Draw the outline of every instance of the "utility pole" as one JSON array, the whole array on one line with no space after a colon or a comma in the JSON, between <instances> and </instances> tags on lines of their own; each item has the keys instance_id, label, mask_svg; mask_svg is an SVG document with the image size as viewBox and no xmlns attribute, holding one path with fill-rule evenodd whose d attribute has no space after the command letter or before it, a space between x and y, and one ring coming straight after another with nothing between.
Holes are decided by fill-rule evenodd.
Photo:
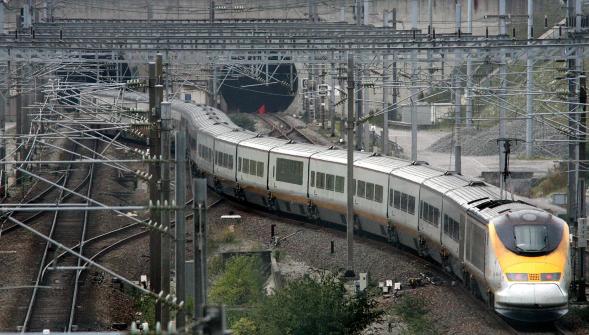
<instances>
[{"instance_id":1,"label":"utility pole","mask_svg":"<svg viewBox=\"0 0 589 335\"><path fill-rule=\"evenodd\" d=\"M194 289L195 305L194 318L198 319L203 317L204 307L207 302L207 183L205 178L195 178L193 181L193 230L194 234L193 239L194 261L194 276L195 282Z\"/></svg>"},{"instance_id":2,"label":"utility pole","mask_svg":"<svg viewBox=\"0 0 589 335\"><path fill-rule=\"evenodd\" d=\"M355 126L354 111L354 91L355 87L354 74L354 55L348 52L347 85L348 96L347 127L347 186L346 190L347 198L347 214L346 218L347 252L346 277L355 277L353 254L354 256L353 245L354 221L353 196L354 198L353 190L355 190L353 175L354 153L354 130Z\"/></svg>"},{"instance_id":3,"label":"utility pole","mask_svg":"<svg viewBox=\"0 0 589 335\"><path fill-rule=\"evenodd\" d=\"M580 115L579 138L579 143L582 143L579 147L579 188L578 192L579 196L579 217L586 218L586 187L587 163L585 162L586 158L586 145L587 117L586 110L587 98L586 77L583 70L579 78L579 108L583 109ZM582 302L587 302L585 283L586 274L585 261L586 246L580 245L578 253L579 255L579 267L580 277L577 301ZM578 221L577 226L577 231L578 233L580 223ZM583 236L578 236L578 238L586 238Z\"/></svg>"},{"instance_id":4,"label":"utility pole","mask_svg":"<svg viewBox=\"0 0 589 335\"><path fill-rule=\"evenodd\" d=\"M356 119L359 120L363 115L363 99L364 85L363 74L359 65L356 69L358 76L357 83L358 81L358 87L356 91ZM363 129L361 125L359 125L355 128L356 132L356 143L355 147L358 151L363 149Z\"/></svg>"},{"instance_id":5,"label":"utility pole","mask_svg":"<svg viewBox=\"0 0 589 335\"><path fill-rule=\"evenodd\" d=\"M162 95L160 82L162 74L162 58L159 53L156 57L156 62L149 63L149 80L148 84L149 92L149 121L150 125L149 142L149 148L150 156L154 159L149 166L149 173L152 177L149 184L150 202L155 205L160 198L160 180L161 170L158 160L161 153L160 143L159 122L161 115L161 107ZM150 284L152 292L161 292L161 233L153 229L150 233ZM160 222L159 211L154 207L150 211L151 220L155 223ZM161 322L161 302L156 303L156 320Z\"/></svg>"},{"instance_id":6,"label":"utility pole","mask_svg":"<svg viewBox=\"0 0 589 335\"><path fill-rule=\"evenodd\" d=\"M390 64L388 55L383 55L383 111L383 121L382 140L382 144L381 151L383 155L389 155L389 117L389 107L388 100L390 89L390 81L389 70L388 68Z\"/></svg>"},{"instance_id":7,"label":"utility pole","mask_svg":"<svg viewBox=\"0 0 589 335\"><path fill-rule=\"evenodd\" d=\"M531 49L527 51L527 62L526 67L527 83L526 88L527 92L526 101L527 114L526 123L526 156L530 159L533 155L533 134L534 124L533 115L534 111L532 90L533 92L533 66L534 62L532 56L532 51ZM527 28L528 44L531 44L533 38L533 14L534 16L533 4L534 0L528 0L528 18L527 22L528 24Z\"/></svg>"},{"instance_id":8,"label":"utility pole","mask_svg":"<svg viewBox=\"0 0 589 335\"><path fill-rule=\"evenodd\" d=\"M211 25L213 25L215 20L215 2L214 0L210 0L209 5L209 20Z\"/></svg>"},{"instance_id":9,"label":"utility pole","mask_svg":"<svg viewBox=\"0 0 589 335\"><path fill-rule=\"evenodd\" d=\"M5 7L4 2L0 2L0 35L4 35L5 33Z\"/></svg>"},{"instance_id":10,"label":"utility pole","mask_svg":"<svg viewBox=\"0 0 589 335\"><path fill-rule=\"evenodd\" d=\"M162 152L161 173L161 193L160 195L161 203L164 209L161 213L161 224L169 232L171 227L169 205L170 207L170 172L171 166L170 162L171 140L171 103L166 101L161 103L161 148ZM162 290L166 297L170 292L170 258L171 254L170 235L166 233L162 235L161 270L161 276ZM162 309L161 313L162 317L161 322L162 328L167 327L170 317L169 304L161 304Z\"/></svg>"},{"instance_id":11,"label":"utility pole","mask_svg":"<svg viewBox=\"0 0 589 335\"><path fill-rule=\"evenodd\" d=\"M431 39L433 33L433 0L428 0L428 33ZM427 51L428 71L428 81L429 83L433 83L433 69L432 50L428 49ZM430 85L428 90L428 94L432 92L433 87L434 86Z\"/></svg>"},{"instance_id":12,"label":"utility pole","mask_svg":"<svg viewBox=\"0 0 589 335\"><path fill-rule=\"evenodd\" d=\"M501 48L500 53L500 69L499 73L500 87L498 96L499 102L498 101L499 109L499 136L500 140L498 144L499 146L499 152L500 172L503 173L503 169L505 156L505 147L503 142L506 137L507 139L505 123L506 111L506 97L507 79L506 81L507 74L507 70L505 50ZM506 36L506 5L505 0L499 0L499 27L500 35L504 37ZM502 178L500 182L501 193L501 197L503 200L505 186Z\"/></svg>"},{"instance_id":13,"label":"utility pole","mask_svg":"<svg viewBox=\"0 0 589 335\"><path fill-rule=\"evenodd\" d=\"M465 96L466 102L466 120L465 124L467 129L472 128L473 124L472 120L473 116L472 85L473 75L472 62L472 58L469 52L467 56L467 60L466 77L467 75ZM473 0L467 0L467 33L472 35L473 7Z\"/></svg>"},{"instance_id":14,"label":"utility pole","mask_svg":"<svg viewBox=\"0 0 589 335\"><path fill-rule=\"evenodd\" d=\"M337 74L335 67L335 63L331 63L330 68L330 82L331 86L329 102L329 108L331 120L330 124L330 128L331 132L330 136L333 137L335 136L336 113L335 99L336 81Z\"/></svg>"},{"instance_id":15,"label":"utility pole","mask_svg":"<svg viewBox=\"0 0 589 335\"><path fill-rule=\"evenodd\" d=\"M382 143L382 151L381 149L383 155L390 155L389 142L389 114L390 112L389 97L391 89L390 74L390 55L383 55L383 99L383 120ZM392 13L386 10L383 15L383 27L387 28L391 26L392 22Z\"/></svg>"},{"instance_id":16,"label":"utility pole","mask_svg":"<svg viewBox=\"0 0 589 335\"><path fill-rule=\"evenodd\" d=\"M456 53L456 66L453 72L454 72L455 111L455 145L454 149L455 163L454 169L456 173L461 173L461 130L462 126L461 109L461 82L459 74L459 71L462 58L462 54L459 49ZM461 0L456 0L456 33L459 37L461 29Z\"/></svg>"},{"instance_id":17,"label":"utility pole","mask_svg":"<svg viewBox=\"0 0 589 335\"><path fill-rule=\"evenodd\" d=\"M416 80L417 78L417 59L418 55L416 50L411 50L411 90L410 88L411 95L411 161L417 161L417 134L418 130L417 123L417 111L415 101L417 98ZM419 4L419 0L412 0L411 21L411 29L415 31L418 29L417 24Z\"/></svg>"},{"instance_id":18,"label":"utility pole","mask_svg":"<svg viewBox=\"0 0 589 335\"><path fill-rule=\"evenodd\" d=\"M177 208L175 215L175 235L176 239L175 254L176 296L179 302L186 302L186 294L185 290L186 286L185 270L186 250L186 238L185 215L184 209L186 201L186 131L182 124L175 134L175 200ZM184 329L186 315L183 308L177 312L176 319L176 326L178 330Z\"/></svg>"}]
</instances>

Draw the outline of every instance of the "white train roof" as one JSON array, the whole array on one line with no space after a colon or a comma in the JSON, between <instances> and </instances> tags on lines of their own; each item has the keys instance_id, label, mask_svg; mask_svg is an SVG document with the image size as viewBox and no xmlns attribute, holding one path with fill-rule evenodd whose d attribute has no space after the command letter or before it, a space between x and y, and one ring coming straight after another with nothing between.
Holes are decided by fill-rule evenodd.
<instances>
[{"instance_id":1,"label":"white train roof","mask_svg":"<svg viewBox=\"0 0 589 335\"><path fill-rule=\"evenodd\" d=\"M272 137L254 137L256 138L247 139L240 143L240 146L261 150L265 151L269 151L275 147L282 146L288 143L288 140L285 140Z\"/></svg>"},{"instance_id":2,"label":"white train roof","mask_svg":"<svg viewBox=\"0 0 589 335\"><path fill-rule=\"evenodd\" d=\"M312 156L312 159L317 160L342 164L347 164L347 150L340 150L335 148L331 149L317 153ZM362 160L372 155L368 153L355 151L354 154L354 161Z\"/></svg>"},{"instance_id":3,"label":"white train roof","mask_svg":"<svg viewBox=\"0 0 589 335\"><path fill-rule=\"evenodd\" d=\"M216 137L217 140L234 144L237 144L245 140L259 136L258 134L239 128L234 128L231 132L225 133L222 134Z\"/></svg>"},{"instance_id":4,"label":"white train roof","mask_svg":"<svg viewBox=\"0 0 589 335\"><path fill-rule=\"evenodd\" d=\"M436 169L427 165L409 165L392 171L391 174L398 177L411 181L418 184L421 184L425 181L432 178L444 175L445 173L444 171Z\"/></svg>"},{"instance_id":5,"label":"white train roof","mask_svg":"<svg viewBox=\"0 0 589 335\"><path fill-rule=\"evenodd\" d=\"M314 154L324 151L329 150L329 147L315 145L311 144L303 143L288 143L284 145L273 149L272 148L271 152L281 154L298 157L309 157Z\"/></svg>"},{"instance_id":6,"label":"white train roof","mask_svg":"<svg viewBox=\"0 0 589 335\"><path fill-rule=\"evenodd\" d=\"M390 174L392 170L400 168L406 166L410 166L411 162L387 156L371 156L367 158L354 163L355 166L389 174Z\"/></svg>"}]
</instances>

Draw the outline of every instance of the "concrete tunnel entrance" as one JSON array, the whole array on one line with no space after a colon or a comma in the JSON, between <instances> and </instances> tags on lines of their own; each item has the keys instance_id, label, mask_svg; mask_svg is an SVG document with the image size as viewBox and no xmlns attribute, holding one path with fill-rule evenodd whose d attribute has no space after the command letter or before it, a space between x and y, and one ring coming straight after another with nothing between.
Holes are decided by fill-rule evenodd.
<instances>
[{"instance_id":1,"label":"concrete tunnel entrance","mask_svg":"<svg viewBox=\"0 0 589 335\"><path fill-rule=\"evenodd\" d=\"M265 106L265 111L269 113L283 111L287 109L291 104L296 96L298 87L297 72L294 64L289 63L277 65L268 65L268 67L262 65L260 70L254 71L252 67L240 67L238 71L227 66L222 73L228 73L220 89L220 92L227 104L227 108L229 112L234 112L255 113L263 106ZM246 68L248 72L244 71Z\"/></svg>"}]
</instances>

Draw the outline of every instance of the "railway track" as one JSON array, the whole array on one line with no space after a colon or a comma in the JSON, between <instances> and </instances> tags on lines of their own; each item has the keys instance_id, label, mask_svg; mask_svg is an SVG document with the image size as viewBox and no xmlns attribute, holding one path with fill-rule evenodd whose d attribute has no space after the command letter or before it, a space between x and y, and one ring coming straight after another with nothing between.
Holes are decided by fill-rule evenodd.
<instances>
[{"instance_id":1,"label":"railway track","mask_svg":"<svg viewBox=\"0 0 589 335\"><path fill-rule=\"evenodd\" d=\"M75 257L66 257L58 263L53 262L52 266L48 266L50 259L60 253L50 243L46 243L38 269L33 290L31 294L22 328L23 331L40 331L44 329L50 329L62 331L71 331L77 298L79 269L80 263ZM83 247L86 237L88 218L88 211L54 211L51 224L47 235L65 245L80 244L80 252L83 252ZM62 186L69 188L78 188L77 192L91 196L95 169L95 163L83 164L74 164L69 163L66 170ZM65 190L59 189L56 204L65 204L84 201L77 196L68 196ZM31 216L31 222L39 217L43 217L42 213ZM92 141L94 148L92 155L96 154L97 141ZM40 287L48 287L41 290Z\"/></svg>"},{"instance_id":2,"label":"railway track","mask_svg":"<svg viewBox=\"0 0 589 335\"><path fill-rule=\"evenodd\" d=\"M269 125L272 129L269 134L276 133L280 137L300 143L307 143L316 144L315 141L305 134L299 129L294 126L287 121L282 116L275 114L262 114L264 115L257 114L258 117L264 122Z\"/></svg>"}]
</instances>

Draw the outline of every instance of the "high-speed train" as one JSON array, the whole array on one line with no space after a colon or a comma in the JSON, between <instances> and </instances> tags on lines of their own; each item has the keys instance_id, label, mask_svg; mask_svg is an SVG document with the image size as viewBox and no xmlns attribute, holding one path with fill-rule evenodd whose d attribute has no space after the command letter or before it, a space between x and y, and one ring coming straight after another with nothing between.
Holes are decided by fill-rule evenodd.
<instances>
[{"instance_id":1,"label":"high-speed train","mask_svg":"<svg viewBox=\"0 0 589 335\"><path fill-rule=\"evenodd\" d=\"M414 249L422 256L431 258L459 277L472 292L486 301L498 313L512 319L528 321L557 319L568 312L568 291L571 279L568 225L558 217L524 202L501 199L497 188L486 183L432 167L424 162L414 162L362 152L354 152L354 226L357 233L365 233L387 239L392 243ZM172 105L172 119L176 129L185 129L188 135L191 161L199 172L207 177L210 186L242 201L266 207L270 210L306 217L310 220L346 225L346 151L330 147L299 143L261 135L239 128L223 112L207 106L175 101Z\"/></svg>"}]
</instances>

